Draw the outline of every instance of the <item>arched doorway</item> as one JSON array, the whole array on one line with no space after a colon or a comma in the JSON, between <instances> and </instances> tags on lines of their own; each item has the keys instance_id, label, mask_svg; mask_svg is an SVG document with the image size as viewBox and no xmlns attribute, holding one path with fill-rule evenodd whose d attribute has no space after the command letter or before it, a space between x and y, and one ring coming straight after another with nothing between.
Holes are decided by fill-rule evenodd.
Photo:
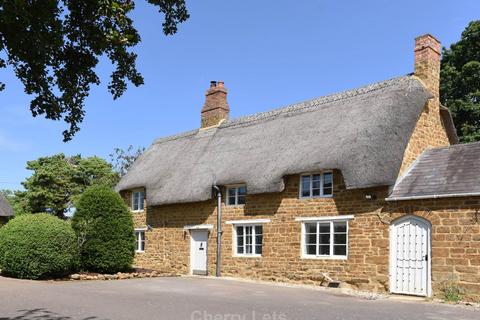
<instances>
[{"instance_id":1,"label":"arched doorway","mask_svg":"<svg viewBox=\"0 0 480 320\"><path fill-rule=\"evenodd\" d=\"M430 296L431 290L431 222L420 217L409 215L400 218L392 222L390 228L390 292L395 293L425 296Z\"/></svg>"}]
</instances>

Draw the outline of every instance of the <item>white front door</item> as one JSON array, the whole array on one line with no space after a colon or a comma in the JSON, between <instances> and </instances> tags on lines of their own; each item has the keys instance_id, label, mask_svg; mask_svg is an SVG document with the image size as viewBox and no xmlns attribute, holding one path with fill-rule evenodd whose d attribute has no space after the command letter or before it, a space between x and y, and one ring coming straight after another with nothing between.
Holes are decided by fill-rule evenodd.
<instances>
[{"instance_id":1,"label":"white front door","mask_svg":"<svg viewBox=\"0 0 480 320\"><path fill-rule=\"evenodd\" d=\"M191 241L191 253L190 258L191 270L192 274L203 275L207 275L207 252L208 234L208 230L204 229L190 231Z\"/></svg>"},{"instance_id":2,"label":"white front door","mask_svg":"<svg viewBox=\"0 0 480 320\"><path fill-rule=\"evenodd\" d=\"M390 228L390 291L394 293L429 296L431 291L430 286L431 279L430 272L430 247L431 225L427 220L414 216L406 216L393 222Z\"/></svg>"}]
</instances>

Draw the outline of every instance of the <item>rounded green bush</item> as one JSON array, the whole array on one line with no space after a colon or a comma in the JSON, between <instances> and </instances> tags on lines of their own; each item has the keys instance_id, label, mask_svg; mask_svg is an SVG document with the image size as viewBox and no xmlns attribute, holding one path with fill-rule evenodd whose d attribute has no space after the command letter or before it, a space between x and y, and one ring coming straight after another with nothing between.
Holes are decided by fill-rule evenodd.
<instances>
[{"instance_id":1,"label":"rounded green bush","mask_svg":"<svg viewBox=\"0 0 480 320\"><path fill-rule=\"evenodd\" d=\"M11 220L0 229L0 268L5 275L18 278L29 279L42 279L60 277L64 276L75 270L78 261L77 240L76 235L69 223L49 214L43 213L37 214L27 214L18 216Z\"/></svg>"},{"instance_id":2,"label":"rounded green bush","mask_svg":"<svg viewBox=\"0 0 480 320\"><path fill-rule=\"evenodd\" d=\"M130 269L133 261L135 247L134 226L132 216L128 208L122 198L109 187L103 186L94 186L87 189L81 196L76 205L76 211L72 220L72 226L78 236L80 245L80 261L82 270L105 273L112 273L124 271Z\"/></svg>"}]
</instances>

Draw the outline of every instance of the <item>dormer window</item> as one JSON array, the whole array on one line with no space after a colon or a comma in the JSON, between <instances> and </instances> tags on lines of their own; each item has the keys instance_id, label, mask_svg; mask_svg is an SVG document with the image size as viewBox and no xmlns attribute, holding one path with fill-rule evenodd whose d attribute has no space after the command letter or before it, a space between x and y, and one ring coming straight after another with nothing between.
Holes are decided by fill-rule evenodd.
<instances>
[{"instance_id":1,"label":"dormer window","mask_svg":"<svg viewBox=\"0 0 480 320\"><path fill-rule=\"evenodd\" d=\"M145 193L143 190L134 190L132 193L132 211L137 212L144 211Z\"/></svg>"},{"instance_id":2,"label":"dormer window","mask_svg":"<svg viewBox=\"0 0 480 320\"><path fill-rule=\"evenodd\" d=\"M314 174L306 174L301 176L300 185L300 198L307 198L328 197L332 197L333 193L333 171L325 171L325 172Z\"/></svg>"},{"instance_id":3,"label":"dormer window","mask_svg":"<svg viewBox=\"0 0 480 320\"><path fill-rule=\"evenodd\" d=\"M226 204L230 206L240 205L244 205L246 200L246 196L247 190L245 185L240 185L236 186L233 186L227 187L227 193Z\"/></svg>"}]
</instances>

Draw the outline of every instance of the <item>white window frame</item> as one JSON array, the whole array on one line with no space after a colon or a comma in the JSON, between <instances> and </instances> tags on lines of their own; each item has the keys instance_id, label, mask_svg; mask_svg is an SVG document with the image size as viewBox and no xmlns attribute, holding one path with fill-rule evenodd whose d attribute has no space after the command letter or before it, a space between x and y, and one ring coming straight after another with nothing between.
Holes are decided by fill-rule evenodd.
<instances>
[{"instance_id":1,"label":"white window frame","mask_svg":"<svg viewBox=\"0 0 480 320\"><path fill-rule=\"evenodd\" d=\"M262 252L263 254L264 236L264 230L263 223L255 222L257 223L248 222L250 223L233 223L238 221L232 221L233 230L233 239L232 244L233 242L232 250L233 248L233 256L236 257L255 258L262 257L262 254L255 253L256 243L256 238L255 227L260 226L262 227ZM238 253L237 240L237 230L238 226L244 228L243 234L244 240L244 253ZM246 245L245 247L246 241L246 236L245 227L252 227L252 253L245 253Z\"/></svg>"},{"instance_id":2,"label":"white window frame","mask_svg":"<svg viewBox=\"0 0 480 320\"><path fill-rule=\"evenodd\" d=\"M146 228L135 228L134 231L136 242L135 254L136 253L144 253L145 251L146 243L145 238L145 234L147 230ZM141 250L141 245L142 241L143 243L144 250ZM141 237L137 237L137 232L140 236ZM141 236L143 232L143 239Z\"/></svg>"},{"instance_id":3,"label":"white window frame","mask_svg":"<svg viewBox=\"0 0 480 320\"><path fill-rule=\"evenodd\" d=\"M227 206L231 206L229 207L236 206L243 206L246 204L238 204L238 189L241 187L245 187L246 191L245 196L245 203L246 201L246 196L248 192L248 191L245 184L240 184L236 185L231 185L226 187L225 204ZM229 204L229 191L233 189L235 189L235 203L233 204Z\"/></svg>"},{"instance_id":4,"label":"white window frame","mask_svg":"<svg viewBox=\"0 0 480 320\"><path fill-rule=\"evenodd\" d=\"M145 203L146 193L144 189L134 189L136 190L132 190L131 201L131 210L134 212L143 212L145 209ZM138 193L143 193L143 200L141 203L141 207L140 205L140 201L139 204L139 208L135 210L134 208L135 198L136 194L140 194Z\"/></svg>"},{"instance_id":5,"label":"white window frame","mask_svg":"<svg viewBox=\"0 0 480 320\"><path fill-rule=\"evenodd\" d=\"M349 249L349 220L353 219L354 215L346 215L342 216L322 217L316 217L296 218L295 220L301 222L301 259L323 259L340 260L344 260L348 259ZM319 243L319 228L318 223L330 223L330 248L329 250L330 254L328 255L307 254L306 249L306 224L311 224L316 222L317 226L317 242L316 247L318 251ZM334 222L346 222L346 251L345 255L334 255L333 247L334 245Z\"/></svg>"},{"instance_id":6,"label":"white window frame","mask_svg":"<svg viewBox=\"0 0 480 320\"><path fill-rule=\"evenodd\" d=\"M314 173L307 173L300 175L299 188L299 198L302 199L323 198L329 198L333 197L333 179L334 177L333 170L327 170L323 171ZM325 195L324 192L324 174L329 172L332 176L332 193L330 194ZM314 175L320 175L320 195L316 196L313 196L313 191L312 184L313 186L313 181L312 176ZM303 196L303 187L302 178L307 176L310 177L310 188L309 186L310 195L308 196Z\"/></svg>"}]
</instances>

